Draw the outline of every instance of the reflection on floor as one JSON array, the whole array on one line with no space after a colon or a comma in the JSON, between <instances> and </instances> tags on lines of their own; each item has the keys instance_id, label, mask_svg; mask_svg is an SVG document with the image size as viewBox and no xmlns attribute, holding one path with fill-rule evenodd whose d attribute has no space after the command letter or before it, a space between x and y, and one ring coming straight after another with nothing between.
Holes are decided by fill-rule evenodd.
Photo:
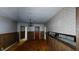
<instances>
[{"instance_id":1,"label":"reflection on floor","mask_svg":"<svg viewBox=\"0 0 79 59\"><path fill-rule=\"evenodd\" d=\"M20 42L16 42L12 47L7 50L8 51L14 51L15 49L23 44L25 44L23 43L27 41L25 39L21 39Z\"/></svg>"},{"instance_id":2,"label":"reflection on floor","mask_svg":"<svg viewBox=\"0 0 79 59\"><path fill-rule=\"evenodd\" d=\"M46 40L27 40L26 42L24 38L21 42L20 40L20 43L15 45L15 47L11 47L13 48L8 50L9 51L48 51L48 46Z\"/></svg>"}]
</instances>

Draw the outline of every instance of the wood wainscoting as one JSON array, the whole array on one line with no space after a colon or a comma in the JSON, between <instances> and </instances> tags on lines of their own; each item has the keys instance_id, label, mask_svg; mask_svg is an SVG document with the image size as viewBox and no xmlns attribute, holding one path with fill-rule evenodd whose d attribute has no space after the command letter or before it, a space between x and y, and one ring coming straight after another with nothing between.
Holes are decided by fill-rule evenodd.
<instances>
[{"instance_id":1,"label":"wood wainscoting","mask_svg":"<svg viewBox=\"0 0 79 59\"><path fill-rule=\"evenodd\" d=\"M27 32L27 39L30 40L35 40L35 32L31 31L29 32ZM39 40L42 39L44 39L44 31L40 31L42 32L39 32Z\"/></svg>"},{"instance_id":2,"label":"wood wainscoting","mask_svg":"<svg viewBox=\"0 0 79 59\"><path fill-rule=\"evenodd\" d=\"M44 31L41 31L40 34L40 39L44 39Z\"/></svg>"},{"instance_id":3,"label":"wood wainscoting","mask_svg":"<svg viewBox=\"0 0 79 59\"><path fill-rule=\"evenodd\" d=\"M0 50L3 50L8 47L14 43L19 41L19 36L18 32L11 32L13 33L8 33L0 34Z\"/></svg>"},{"instance_id":4,"label":"wood wainscoting","mask_svg":"<svg viewBox=\"0 0 79 59\"><path fill-rule=\"evenodd\" d=\"M48 41L49 49L52 51L73 51L75 50L65 44L55 39L50 37Z\"/></svg>"},{"instance_id":5,"label":"wood wainscoting","mask_svg":"<svg viewBox=\"0 0 79 59\"><path fill-rule=\"evenodd\" d=\"M30 40L34 40L34 32L32 31L28 32L27 33L27 39Z\"/></svg>"},{"instance_id":6,"label":"wood wainscoting","mask_svg":"<svg viewBox=\"0 0 79 59\"><path fill-rule=\"evenodd\" d=\"M76 49L71 48L71 47L64 43L56 39L49 36L47 32L47 36L46 34L47 38L47 41L49 48L50 51L75 51Z\"/></svg>"}]
</instances>

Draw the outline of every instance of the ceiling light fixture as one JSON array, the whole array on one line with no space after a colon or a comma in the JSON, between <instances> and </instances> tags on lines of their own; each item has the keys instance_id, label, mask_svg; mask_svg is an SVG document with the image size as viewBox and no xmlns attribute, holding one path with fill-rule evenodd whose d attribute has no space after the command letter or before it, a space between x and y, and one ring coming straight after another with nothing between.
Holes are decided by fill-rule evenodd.
<instances>
[{"instance_id":1,"label":"ceiling light fixture","mask_svg":"<svg viewBox=\"0 0 79 59\"><path fill-rule=\"evenodd\" d=\"M33 26L32 20L30 16L28 26L31 27Z\"/></svg>"}]
</instances>

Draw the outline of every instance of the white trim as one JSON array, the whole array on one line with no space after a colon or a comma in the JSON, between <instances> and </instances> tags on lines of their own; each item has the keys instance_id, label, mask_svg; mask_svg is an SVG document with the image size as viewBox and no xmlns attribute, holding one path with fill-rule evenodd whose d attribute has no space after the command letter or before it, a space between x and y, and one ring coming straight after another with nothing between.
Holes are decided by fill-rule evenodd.
<instances>
[{"instance_id":1,"label":"white trim","mask_svg":"<svg viewBox=\"0 0 79 59\"><path fill-rule=\"evenodd\" d=\"M6 51L7 50L16 44L18 42L16 42L14 43L8 47L1 51Z\"/></svg>"},{"instance_id":2,"label":"white trim","mask_svg":"<svg viewBox=\"0 0 79 59\"><path fill-rule=\"evenodd\" d=\"M44 38L46 41L46 25L44 28Z\"/></svg>"},{"instance_id":3,"label":"white trim","mask_svg":"<svg viewBox=\"0 0 79 59\"><path fill-rule=\"evenodd\" d=\"M27 40L27 26L25 26L25 40Z\"/></svg>"}]
</instances>

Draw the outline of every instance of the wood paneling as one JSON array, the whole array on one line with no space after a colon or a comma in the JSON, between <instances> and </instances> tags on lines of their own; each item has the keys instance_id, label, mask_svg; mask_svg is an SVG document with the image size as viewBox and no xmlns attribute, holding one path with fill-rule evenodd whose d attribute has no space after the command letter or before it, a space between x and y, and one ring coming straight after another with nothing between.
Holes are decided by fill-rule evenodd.
<instances>
[{"instance_id":1,"label":"wood paneling","mask_svg":"<svg viewBox=\"0 0 79 59\"><path fill-rule=\"evenodd\" d=\"M77 42L76 46L76 50L78 50L79 52L79 8L76 8L76 42Z\"/></svg>"},{"instance_id":2,"label":"wood paneling","mask_svg":"<svg viewBox=\"0 0 79 59\"><path fill-rule=\"evenodd\" d=\"M34 40L34 32L27 32L27 39L30 40Z\"/></svg>"},{"instance_id":3,"label":"wood paneling","mask_svg":"<svg viewBox=\"0 0 79 59\"><path fill-rule=\"evenodd\" d=\"M44 31L40 32L40 39L44 39L44 32L42 32Z\"/></svg>"},{"instance_id":4,"label":"wood paneling","mask_svg":"<svg viewBox=\"0 0 79 59\"><path fill-rule=\"evenodd\" d=\"M0 49L1 51L2 43L2 39L3 41L2 35L0 35Z\"/></svg>"},{"instance_id":5,"label":"wood paneling","mask_svg":"<svg viewBox=\"0 0 79 59\"><path fill-rule=\"evenodd\" d=\"M74 51L76 49L73 49L64 43L63 43L58 40L54 38L52 38L49 36L47 36L47 40L50 52L51 51Z\"/></svg>"},{"instance_id":6,"label":"wood paneling","mask_svg":"<svg viewBox=\"0 0 79 59\"><path fill-rule=\"evenodd\" d=\"M14 33L10 33L0 34L0 48L6 49L4 48L6 48L17 41L19 41L19 36L17 32L12 32Z\"/></svg>"},{"instance_id":7,"label":"wood paneling","mask_svg":"<svg viewBox=\"0 0 79 59\"><path fill-rule=\"evenodd\" d=\"M28 40L35 40L35 32L30 31L32 32L27 32L27 36ZM44 32L42 30L40 33L39 31L39 36L40 38L38 39L44 39ZM36 39L37 39L37 38L36 37Z\"/></svg>"}]
</instances>

